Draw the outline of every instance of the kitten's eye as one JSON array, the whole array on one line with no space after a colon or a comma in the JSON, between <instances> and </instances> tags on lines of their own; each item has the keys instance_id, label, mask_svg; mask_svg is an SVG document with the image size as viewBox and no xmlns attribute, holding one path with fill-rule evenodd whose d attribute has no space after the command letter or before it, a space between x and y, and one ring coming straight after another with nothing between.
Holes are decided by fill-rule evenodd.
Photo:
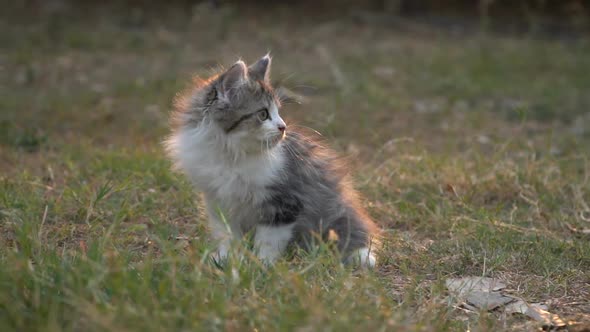
<instances>
[{"instance_id":1,"label":"kitten's eye","mask_svg":"<svg viewBox=\"0 0 590 332\"><path fill-rule=\"evenodd\" d=\"M269 118L269 114L267 109L265 108L263 109L262 109L257 112L257 116L260 121L264 121L268 119Z\"/></svg>"}]
</instances>

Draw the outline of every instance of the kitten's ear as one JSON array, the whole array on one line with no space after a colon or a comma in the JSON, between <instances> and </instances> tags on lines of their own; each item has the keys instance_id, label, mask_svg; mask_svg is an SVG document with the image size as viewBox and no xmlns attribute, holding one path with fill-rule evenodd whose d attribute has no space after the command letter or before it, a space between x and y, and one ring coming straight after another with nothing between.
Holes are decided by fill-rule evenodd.
<instances>
[{"instance_id":1,"label":"kitten's ear","mask_svg":"<svg viewBox=\"0 0 590 332\"><path fill-rule=\"evenodd\" d=\"M262 81L269 82L270 78L271 58L269 54L267 54L249 67L248 72L249 76L254 80L258 80Z\"/></svg>"},{"instance_id":2,"label":"kitten's ear","mask_svg":"<svg viewBox=\"0 0 590 332\"><path fill-rule=\"evenodd\" d=\"M239 60L231 67L224 73L220 76L219 81L219 93L223 96L230 98L234 96L238 90L238 88L246 82L247 78L247 67L243 61Z\"/></svg>"}]
</instances>

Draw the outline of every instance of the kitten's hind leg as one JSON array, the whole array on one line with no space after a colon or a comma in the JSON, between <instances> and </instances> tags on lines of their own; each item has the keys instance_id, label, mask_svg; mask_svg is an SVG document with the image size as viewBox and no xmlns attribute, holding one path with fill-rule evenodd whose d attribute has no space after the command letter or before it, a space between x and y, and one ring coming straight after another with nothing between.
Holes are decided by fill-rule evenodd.
<instances>
[{"instance_id":1,"label":"kitten's hind leg","mask_svg":"<svg viewBox=\"0 0 590 332\"><path fill-rule=\"evenodd\" d=\"M295 223L277 226L263 225L258 225L255 232L254 243L257 255L264 263L269 264L274 263L282 254L286 248L293 236L293 230Z\"/></svg>"}]
</instances>

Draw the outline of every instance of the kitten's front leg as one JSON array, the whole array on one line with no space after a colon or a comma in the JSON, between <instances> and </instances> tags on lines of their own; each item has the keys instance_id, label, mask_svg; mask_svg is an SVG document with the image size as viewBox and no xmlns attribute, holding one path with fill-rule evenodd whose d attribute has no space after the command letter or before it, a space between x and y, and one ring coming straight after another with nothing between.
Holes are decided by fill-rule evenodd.
<instances>
[{"instance_id":1,"label":"kitten's front leg","mask_svg":"<svg viewBox=\"0 0 590 332\"><path fill-rule=\"evenodd\" d=\"M258 225L256 228L254 243L257 255L264 263L270 264L275 262L279 258L286 248L293 236L293 230L295 223L277 226L265 225Z\"/></svg>"},{"instance_id":2,"label":"kitten's front leg","mask_svg":"<svg viewBox=\"0 0 590 332\"><path fill-rule=\"evenodd\" d=\"M228 257L233 236L232 231L230 225L226 224L223 220L221 215L220 215L213 209L211 204L207 204L208 223L212 238L217 242L217 247L215 252L213 255L214 260L220 262L224 260Z\"/></svg>"},{"instance_id":3,"label":"kitten's front leg","mask_svg":"<svg viewBox=\"0 0 590 332\"><path fill-rule=\"evenodd\" d=\"M216 250L213 255L214 260L220 262L227 259L229 253L232 237L231 233L227 231L225 226L222 221L209 218L209 226L211 231L211 235L213 239L217 242L217 246Z\"/></svg>"}]
</instances>

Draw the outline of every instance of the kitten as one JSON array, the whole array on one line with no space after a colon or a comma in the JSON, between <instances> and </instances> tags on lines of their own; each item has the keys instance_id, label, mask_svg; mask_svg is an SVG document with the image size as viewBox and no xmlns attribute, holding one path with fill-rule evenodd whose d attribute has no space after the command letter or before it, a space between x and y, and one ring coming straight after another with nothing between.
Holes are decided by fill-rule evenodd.
<instances>
[{"instance_id":1,"label":"kitten","mask_svg":"<svg viewBox=\"0 0 590 332\"><path fill-rule=\"evenodd\" d=\"M226 71L207 80L176 100L176 110L172 117L172 133L165 143L166 150L177 168L185 173L196 188L204 193L209 226L213 237L218 243L217 258L226 258L231 240L253 231L256 254L262 260L270 264L281 256L288 244L295 243L307 249L319 237L337 241L337 248L346 261L366 267L374 267L375 261L372 244L378 229L358 203L357 196L341 164L334 153L302 133L289 129L279 114L281 103L270 85L269 77L271 58L266 55L248 68L243 61L238 61Z\"/></svg>"}]
</instances>

